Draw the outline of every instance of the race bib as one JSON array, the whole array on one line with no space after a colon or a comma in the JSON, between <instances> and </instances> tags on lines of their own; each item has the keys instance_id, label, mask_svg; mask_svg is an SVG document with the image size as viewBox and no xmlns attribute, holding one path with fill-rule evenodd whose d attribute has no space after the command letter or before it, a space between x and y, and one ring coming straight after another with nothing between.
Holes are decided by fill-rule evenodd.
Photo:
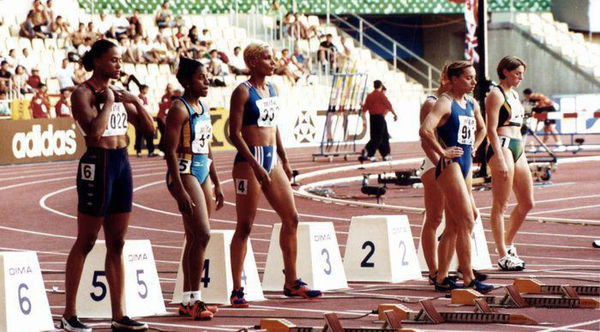
<instances>
[{"instance_id":1,"label":"race bib","mask_svg":"<svg viewBox=\"0 0 600 332\"><path fill-rule=\"evenodd\" d=\"M191 174L191 164L192 164L191 160L180 158L178 161L179 170L180 174Z\"/></svg>"},{"instance_id":2,"label":"race bib","mask_svg":"<svg viewBox=\"0 0 600 332\"><path fill-rule=\"evenodd\" d=\"M512 106L510 122L513 123L522 124L525 110L523 106L519 101L515 101Z\"/></svg>"},{"instance_id":3,"label":"race bib","mask_svg":"<svg viewBox=\"0 0 600 332\"><path fill-rule=\"evenodd\" d=\"M128 117L123 103L114 103L112 109L110 113L108 122L107 127L102 136L104 137L125 135L127 133L128 125ZM100 104L99 106L101 110L104 104Z\"/></svg>"},{"instance_id":4,"label":"race bib","mask_svg":"<svg viewBox=\"0 0 600 332\"><path fill-rule=\"evenodd\" d=\"M457 140L458 144L469 145L473 145L474 141L475 131L476 126L474 117L460 115L459 118L459 128Z\"/></svg>"},{"instance_id":5,"label":"race bib","mask_svg":"<svg viewBox=\"0 0 600 332\"><path fill-rule=\"evenodd\" d=\"M270 98L265 98L255 101L260 113L257 122L257 126L262 127L271 127L276 125L276 119L280 109L279 97L268 97Z\"/></svg>"},{"instance_id":6,"label":"race bib","mask_svg":"<svg viewBox=\"0 0 600 332\"><path fill-rule=\"evenodd\" d=\"M195 123L194 131L195 135L195 139L192 143L192 152L200 154L208 154L210 142L212 141L212 127L210 121L199 121Z\"/></svg>"}]
</instances>

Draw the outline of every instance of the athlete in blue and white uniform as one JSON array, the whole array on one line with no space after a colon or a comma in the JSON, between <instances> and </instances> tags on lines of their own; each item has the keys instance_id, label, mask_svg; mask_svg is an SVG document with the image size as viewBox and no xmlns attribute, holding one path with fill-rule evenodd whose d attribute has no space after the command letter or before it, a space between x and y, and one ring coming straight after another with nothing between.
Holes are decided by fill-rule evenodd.
<instances>
[{"instance_id":1,"label":"athlete in blue and white uniform","mask_svg":"<svg viewBox=\"0 0 600 332\"><path fill-rule=\"evenodd\" d=\"M445 211L449 214L444 236L456 236L456 249L460 270L463 271L464 286L484 293L492 290L493 286L485 284L475 278L471 265L471 252L470 237L473 229L476 211L471 194L471 151L475 151L485 136L485 125L480 113L478 104L466 95L472 92L476 84L475 71L471 63L466 61L456 61L448 66L447 75L451 85L449 94L452 98L440 98L423 122L420 132L426 154L438 160L431 160L436 163L436 178L450 208ZM447 277L449 272L440 266L435 285L448 290L458 287L452 279Z\"/></svg>"},{"instance_id":2,"label":"athlete in blue and white uniform","mask_svg":"<svg viewBox=\"0 0 600 332\"><path fill-rule=\"evenodd\" d=\"M525 263L518 256L513 242L519 229L523 223L527 214L534 206L532 178L527 160L524 155L521 129L524 113L524 109L515 90L523 79L526 68L525 62L515 56L506 56L498 63L497 72L500 79L498 86L493 88L486 99L487 131L489 145L487 152L487 158L492 172L492 196L491 227L499 257L498 264L501 269L507 271L519 271L525 269ZM508 207L511 190L515 193L517 203L510 215L510 223L505 232L504 223L504 215Z\"/></svg>"},{"instance_id":3,"label":"athlete in blue and white uniform","mask_svg":"<svg viewBox=\"0 0 600 332\"><path fill-rule=\"evenodd\" d=\"M275 63L272 50L267 44L252 44L247 46L244 52L244 60L250 71L250 79L236 88L231 96L230 119L230 139L238 152L235 158L232 174L236 193L237 226L231 244L231 263L234 289L229 299L233 307L248 307L242 285L242 272L248 238L254 221L261 190L272 207L280 217L282 222L280 241L284 263L285 283L283 287L285 296L299 296L307 298L321 297L321 292L309 289L296 273L298 214L292 194L290 182L292 172L276 123L278 113L283 112L282 101L273 85L266 82L266 77L273 74ZM311 259L305 256L300 259Z\"/></svg>"},{"instance_id":4,"label":"athlete in blue and white uniform","mask_svg":"<svg viewBox=\"0 0 600 332\"><path fill-rule=\"evenodd\" d=\"M183 295L178 313L183 316L189 316L196 320L209 320L216 312L218 307L206 305L200 298L200 284L204 263L205 250L210 237L209 217L214 208L213 197L213 182L217 210L223 206L223 196L220 183L215 166L211 161L212 155L210 144L212 140L212 126L209 110L198 98L207 96L209 84L206 70L200 62L181 57L177 74L177 79L185 89L183 96L174 100L166 118L165 139L165 158L168 166L167 183L169 191L176 201L183 218L186 240L182 260L182 267L184 276Z\"/></svg>"}]
</instances>

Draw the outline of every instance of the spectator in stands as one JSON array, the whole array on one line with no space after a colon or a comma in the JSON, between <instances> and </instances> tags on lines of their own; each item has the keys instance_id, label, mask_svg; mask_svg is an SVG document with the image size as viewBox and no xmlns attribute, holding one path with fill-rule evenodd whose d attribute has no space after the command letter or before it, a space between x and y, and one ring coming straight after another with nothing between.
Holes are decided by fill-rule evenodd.
<instances>
[{"instance_id":1,"label":"spectator in stands","mask_svg":"<svg viewBox=\"0 0 600 332\"><path fill-rule=\"evenodd\" d=\"M8 64L8 68L13 74L15 70L18 63L18 61L15 49L10 49L8 53L8 56L4 58L7 62Z\"/></svg>"},{"instance_id":2,"label":"spectator in stands","mask_svg":"<svg viewBox=\"0 0 600 332\"><path fill-rule=\"evenodd\" d=\"M273 19L275 23L276 39L280 39L280 31L281 23L283 19L286 14L286 10L280 4L279 0L273 0L273 1L269 10L269 14Z\"/></svg>"},{"instance_id":3,"label":"spectator in stands","mask_svg":"<svg viewBox=\"0 0 600 332\"><path fill-rule=\"evenodd\" d=\"M33 25L33 30L37 33L41 34L43 37L40 38L50 37L49 33L47 32L47 28L51 20L48 16L47 10L40 0L34 0L33 5L33 15L32 19Z\"/></svg>"},{"instance_id":4,"label":"spectator in stands","mask_svg":"<svg viewBox=\"0 0 600 332\"><path fill-rule=\"evenodd\" d=\"M210 50L210 61L209 59L207 70L209 78L208 79L211 86L225 86L225 81L224 77L229 73L225 70L225 66L223 62L219 57L219 53L216 49Z\"/></svg>"},{"instance_id":5,"label":"spectator in stands","mask_svg":"<svg viewBox=\"0 0 600 332\"><path fill-rule=\"evenodd\" d=\"M342 36L341 39L341 45L343 49L342 55L349 58L352 57L352 49L353 43L352 39Z\"/></svg>"},{"instance_id":6,"label":"spectator in stands","mask_svg":"<svg viewBox=\"0 0 600 332\"><path fill-rule=\"evenodd\" d=\"M303 75L311 75L312 60L310 57L301 52L299 47L295 45L294 50L294 52L291 57L291 61L298 69Z\"/></svg>"},{"instance_id":7,"label":"spectator in stands","mask_svg":"<svg viewBox=\"0 0 600 332\"><path fill-rule=\"evenodd\" d=\"M142 36L144 35L144 31L142 21L141 23L140 9L135 9L132 17L131 15L128 19L129 23L134 25L135 29L135 34L138 35ZM131 39L134 36L130 36Z\"/></svg>"},{"instance_id":8,"label":"spectator in stands","mask_svg":"<svg viewBox=\"0 0 600 332\"><path fill-rule=\"evenodd\" d=\"M331 72L336 72L336 59L338 51L336 47L332 42L333 38L332 34L327 34L326 39L322 42L320 44L318 52L318 57L319 63L325 71L327 62L330 64Z\"/></svg>"},{"instance_id":9,"label":"spectator in stands","mask_svg":"<svg viewBox=\"0 0 600 332\"><path fill-rule=\"evenodd\" d=\"M81 62L77 62L76 65L76 67L74 71L74 82L77 84L81 84L85 82L87 78L87 75L84 67L82 63Z\"/></svg>"},{"instance_id":10,"label":"spectator in stands","mask_svg":"<svg viewBox=\"0 0 600 332\"><path fill-rule=\"evenodd\" d=\"M141 49L143 56L148 63L159 63L160 56L157 53L154 49L154 44L151 42L150 37L146 36L142 45L141 44Z\"/></svg>"},{"instance_id":11,"label":"spectator in stands","mask_svg":"<svg viewBox=\"0 0 600 332\"><path fill-rule=\"evenodd\" d=\"M78 29L72 33L71 33L70 37L72 46L76 49L78 49L80 45L84 43L84 39L89 36L84 23L80 22L78 26Z\"/></svg>"},{"instance_id":12,"label":"spectator in stands","mask_svg":"<svg viewBox=\"0 0 600 332\"><path fill-rule=\"evenodd\" d=\"M200 41L200 44L205 46L208 48L210 48L213 43L212 34L211 36L210 30L206 29L204 29L203 28L202 33L199 37Z\"/></svg>"},{"instance_id":13,"label":"spectator in stands","mask_svg":"<svg viewBox=\"0 0 600 332\"><path fill-rule=\"evenodd\" d=\"M198 33L198 29L194 24L190 29L188 33L188 37L190 41L191 44L195 45L199 45L200 43L200 39Z\"/></svg>"},{"instance_id":14,"label":"spectator in stands","mask_svg":"<svg viewBox=\"0 0 600 332\"><path fill-rule=\"evenodd\" d=\"M108 30L103 34L103 38L111 39L115 40L117 39L117 35L114 27L112 26L110 26Z\"/></svg>"},{"instance_id":15,"label":"spectator in stands","mask_svg":"<svg viewBox=\"0 0 600 332\"><path fill-rule=\"evenodd\" d=\"M228 65L229 65L230 72L236 75L247 75L249 74L249 70L246 66L243 57L241 53L241 47L237 46L234 49L233 55L230 57Z\"/></svg>"},{"instance_id":16,"label":"spectator in stands","mask_svg":"<svg viewBox=\"0 0 600 332\"><path fill-rule=\"evenodd\" d=\"M42 81L40 76L39 75L39 70L36 68L32 68L31 73L31 74L28 79L27 84L33 89L38 89Z\"/></svg>"},{"instance_id":17,"label":"spectator in stands","mask_svg":"<svg viewBox=\"0 0 600 332\"><path fill-rule=\"evenodd\" d=\"M137 33L135 24L131 23L130 23L128 27L125 35L123 35L127 37L131 40L133 40L134 37L138 35Z\"/></svg>"},{"instance_id":18,"label":"spectator in stands","mask_svg":"<svg viewBox=\"0 0 600 332\"><path fill-rule=\"evenodd\" d=\"M121 53L122 59L123 62L128 63L136 63L134 54L131 47L130 46L129 40L127 36L122 36L122 37L119 41L119 49Z\"/></svg>"},{"instance_id":19,"label":"spectator in stands","mask_svg":"<svg viewBox=\"0 0 600 332\"><path fill-rule=\"evenodd\" d=\"M47 89L46 85L42 83L39 87L36 92L33 96L30 103L29 108L32 114L32 118L50 118L50 102L47 95Z\"/></svg>"},{"instance_id":20,"label":"spectator in stands","mask_svg":"<svg viewBox=\"0 0 600 332\"><path fill-rule=\"evenodd\" d=\"M62 41L62 46L59 46L59 48L64 48L67 42L69 35L69 27L67 22L63 21L62 16L58 15L56 19L51 22L49 27L49 31L53 37L57 39L57 41Z\"/></svg>"},{"instance_id":21,"label":"spectator in stands","mask_svg":"<svg viewBox=\"0 0 600 332\"><path fill-rule=\"evenodd\" d=\"M1 90L1 82L0 85L0 101L4 101L0 103L0 116L6 116L10 117L11 116L10 103L6 102L8 98L7 93L6 91Z\"/></svg>"},{"instance_id":22,"label":"spectator in stands","mask_svg":"<svg viewBox=\"0 0 600 332\"><path fill-rule=\"evenodd\" d=\"M40 33L38 33L34 30L33 17L34 14L32 10L30 11L29 11L24 22L20 24L19 36L22 37L31 39L36 37L40 38L44 38L45 36L44 34Z\"/></svg>"},{"instance_id":23,"label":"spectator in stands","mask_svg":"<svg viewBox=\"0 0 600 332\"><path fill-rule=\"evenodd\" d=\"M96 29L91 31L88 29L88 33L89 33L93 32L98 34L105 35L109 30L112 26L112 19L106 15L103 11L100 15L100 21L98 21L96 25L97 27ZM88 23L88 28L89 28L89 24Z\"/></svg>"},{"instance_id":24,"label":"spectator in stands","mask_svg":"<svg viewBox=\"0 0 600 332\"><path fill-rule=\"evenodd\" d=\"M544 120L544 130L545 134L542 140L543 143L546 144L548 140L549 136L552 136L557 146L554 150L558 152L566 151L566 147L564 146L558 133L555 127L556 120L552 119L547 119L547 112L556 112L557 110L552 100L544 95L540 93L533 93L531 89L528 88L523 91L524 96L532 105L532 112L537 113L542 113L546 114L546 118ZM543 146L539 148L543 151Z\"/></svg>"},{"instance_id":25,"label":"spectator in stands","mask_svg":"<svg viewBox=\"0 0 600 332\"><path fill-rule=\"evenodd\" d=\"M93 21L89 21L91 22L88 22L86 30L87 37L89 37L93 43L98 39L100 35L98 30L95 26L94 22Z\"/></svg>"},{"instance_id":26,"label":"spectator in stands","mask_svg":"<svg viewBox=\"0 0 600 332\"><path fill-rule=\"evenodd\" d=\"M159 63L169 63L173 60L170 56L169 48L162 34L157 34L155 42L153 43L153 47L154 53Z\"/></svg>"},{"instance_id":27,"label":"spectator in stands","mask_svg":"<svg viewBox=\"0 0 600 332\"><path fill-rule=\"evenodd\" d=\"M129 48L133 57L133 63L144 63L147 61L144 57L142 36L140 35L136 35L131 43L130 42Z\"/></svg>"},{"instance_id":28,"label":"spectator in stands","mask_svg":"<svg viewBox=\"0 0 600 332\"><path fill-rule=\"evenodd\" d=\"M159 105L159 110L156 118L159 132L160 132L160 139L158 149L164 153L165 145L164 139L166 124L166 116L171 106L172 100L174 93L173 88L171 84L167 84L165 91L165 93L161 98Z\"/></svg>"},{"instance_id":29,"label":"spectator in stands","mask_svg":"<svg viewBox=\"0 0 600 332\"><path fill-rule=\"evenodd\" d=\"M148 150L148 157L155 157L158 155L154 151L155 148L153 140L154 138L154 133L147 135L143 135L142 132L136 129L135 136L135 140L134 149L135 147L137 157L141 157L142 146L144 140L146 143L146 147ZM147 95L149 88L147 85L140 85L140 91L139 98L142 102L142 103L146 108L148 105L148 99Z\"/></svg>"},{"instance_id":30,"label":"spectator in stands","mask_svg":"<svg viewBox=\"0 0 600 332\"><path fill-rule=\"evenodd\" d=\"M275 67L274 74L279 75L285 76L289 80L291 84L295 84L295 83L299 78L299 76L295 75L289 67L288 65L292 62L289 57L289 50L284 48L281 52L281 58L277 59Z\"/></svg>"},{"instance_id":31,"label":"spectator in stands","mask_svg":"<svg viewBox=\"0 0 600 332\"><path fill-rule=\"evenodd\" d=\"M394 117L394 121L397 121L398 117L388 99L383 92L384 86L380 80L374 80L374 91L368 95L362 107L362 112L363 128L366 129L366 112L369 111L370 133L370 139L363 151L363 157L367 158L371 161L376 161L375 154L378 149L384 161L391 160L389 140L390 136L388 132L385 116L388 111L392 113Z\"/></svg>"},{"instance_id":32,"label":"spectator in stands","mask_svg":"<svg viewBox=\"0 0 600 332\"><path fill-rule=\"evenodd\" d=\"M171 25L171 19L172 13L170 9L169 8L169 1L164 1L161 6L160 6L156 12L155 17L155 22L158 27L170 27Z\"/></svg>"},{"instance_id":33,"label":"spectator in stands","mask_svg":"<svg viewBox=\"0 0 600 332\"><path fill-rule=\"evenodd\" d=\"M61 63L61 67L56 73L56 78L58 81L60 90L67 89L72 92L75 89L74 80L75 77L73 68L69 66L69 62L68 58L64 58Z\"/></svg>"},{"instance_id":34,"label":"spectator in stands","mask_svg":"<svg viewBox=\"0 0 600 332\"><path fill-rule=\"evenodd\" d=\"M299 31L300 35L300 38L307 40L314 36L317 36L318 32L317 31L317 27L315 26L308 26L304 24L300 18L298 13L294 13L294 21L296 22L296 26Z\"/></svg>"},{"instance_id":35,"label":"spectator in stands","mask_svg":"<svg viewBox=\"0 0 600 332\"><path fill-rule=\"evenodd\" d=\"M84 38L84 42L78 46L77 51L78 54L81 59L85 53L91 50L91 45L92 47L93 42L92 38L88 36Z\"/></svg>"},{"instance_id":36,"label":"spectator in stands","mask_svg":"<svg viewBox=\"0 0 600 332\"><path fill-rule=\"evenodd\" d=\"M36 62L40 60L38 59L34 59L31 55L30 57L30 52L28 48L23 48L21 54L21 55L17 60L17 64L23 66L28 74L31 73L31 69L35 66Z\"/></svg>"},{"instance_id":37,"label":"spectator in stands","mask_svg":"<svg viewBox=\"0 0 600 332\"><path fill-rule=\"evenodd\" d=\"M120 9L116 11L115 15L112 19L112 27L114 30L116 37L116 39L120 39L122 36L127 34L127 31L130 25L130 23L128 19L124 16L122 10L121 11Z\"/></svg>"},{"instance_id":38,"label":"spectator in stands","mask_svg":"<svg viewBox=\"0 0 600 332\"><path fill-rule=\"evenodd\" d=\"M297 22L292 12L288 12L284 17L281 24L282 24L282 32L284 37L287 37L296 38L297 34Z\"/></svg>"},{"instance_id":39,"label":"spectator in stands","mask_svg":"<svg viewBox=\"0 0 600 332\"><path fill-rule=\"evenodd\" d=\"M8 91L9 82L12 76L12 74L9 69L7 60L3 60L1 63L0 68L0 81L3 85L3 90Z\"/></svg>"},{"instance_id":40,"label":"spectator in stands","mask_svg":"<svg viewBox=\"0 0 600 332\"><path fill-rule=\"evenodd\" d=\"M57 117L71 117L72 115L70 101L69 97L71 93L68 89L64 89L60 91L60 98L58 102L56 103L55 108L55 113Z\"/></svg>"},{"instance_id":41,"label":"spectator in stands","mask_svg":"<svg viewBox=\"0 0 600 332\"><path fill-rule=\"evenodd\" d=\"M24 67L20 65L18 65L15 70L15 74L11 77L12 86L14 90L19 92L20 94L24 94L32 92L32 91L31 87L27 84L28 78L28 76L26 72Z\"/></svg>"}]
</instances>

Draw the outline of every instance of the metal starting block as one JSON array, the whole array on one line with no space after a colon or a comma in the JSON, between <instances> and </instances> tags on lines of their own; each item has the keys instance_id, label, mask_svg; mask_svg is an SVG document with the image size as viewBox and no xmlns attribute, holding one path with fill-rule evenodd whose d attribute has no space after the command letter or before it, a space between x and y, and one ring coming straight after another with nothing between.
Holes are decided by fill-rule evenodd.
<instances>
[{"instance_id":1,"label":"metal starting block","mask_svg":"<svg viewBox=\"0 0 600 332\"><path fill-rule=\"evenodd\" d=\"M545 285L540 281L535 279L529 278L518 278L514 280L513 285L517 288L520 293L537 294L565 294L565 290L563 285ZM577 295L581 295L600 296L600 286L592 285L581 285L577 286L570 286L576 293Z\"/></svg>"},{"instance_id":2,"label":"metal starting block","mask_svg":"<svg viewBox=\"0 0 600 332\"><path fill-rule=\"evenodd\" d=\"M600 301L594 298L589 298L579 297L573 287L567 285L562 287L562 296L523 296L515 285L510 285L505 287L506 291L506 295L502 296L484 295L472 289L456 289L451 291L451 303L458 305L475 305L475 300L484 300L489 306L515 308L535 307L554 308L587 308L591 309L600 308Z\"/></svg>"},{"instance_id":3,"label":"metal starting block","mask_svg":"<svg viewBox=\"0 0 600 332\"><path fill-rule=\"evenodd\" d=\"M448 323L492 323L509 324L532 325L536 325L537 321L523 314L507 314L494 312L488 305L481 303L477 312L466 312L462 311L452 312L438 312L434 305L432 300L422 300L420 302L422 309L418 311L413 311L402 305L398 304L380 304L378 307L379 318L384 319L387 311L391 310L395 312L397 317L401 319L403 323L431 323L435 324Z\"/></svg>"},{"instance_id":4,"label":"metal starting block","mask_svg":"<svg viewBox=\"0 0 600 332\"><path fill-rule=\"evenodd\" d=\"M325 323L324 327L322 329L310 327L303 327L297 326L287 320L274 318L262 319L260 323L260 328L266 332L418 332L418 330L408 329L402 329L399 319L393 320L395 318L390 315L391 323L388 323L384 324L383 328L365 327L343 328L337 314L333 313L328 313L324 315ZM391 328L386 328L388 324L389 324Z\"/></svg>"}]
</instances>

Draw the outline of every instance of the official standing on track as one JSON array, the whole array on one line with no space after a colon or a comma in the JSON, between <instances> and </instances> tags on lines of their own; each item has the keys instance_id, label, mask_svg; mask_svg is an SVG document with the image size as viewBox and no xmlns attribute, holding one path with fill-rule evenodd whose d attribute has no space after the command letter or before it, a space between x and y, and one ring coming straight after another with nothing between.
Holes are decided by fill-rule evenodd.
<instances>
[{"instance_id":1,"label":"official standing on track","mask_svg":"<svg viewBox=\"0 0 600 332\"><path fill-rule=\"evenodd\" d=\"M212 138L212 127L209 109L198 98L207 96L209 85L206 69L199 61L181 57L176 78L185 89L183 96L175 98L167 115L165 133L166 151L165 158L168 166L167 183L169 191L176 201L183 218L186 241L182 262L184 277L183 299L179 309L179 315L192 317L196 320L209 320L217 310L217 306L208 306L200 299L200 284L204 263L205 252L210 236L209 216L214 207L212 190L213 186L218 210L223 206L223 194L215 165L212 161L212 151L210 145Z\"/></svg>"},{"instance_id":2,"label":"official standing on track","mask_svg":"<svg viewBox=\"0 0 600 332\"><path fill-rule=\"evenodd\" d=\"M139 98L126 91L109 86L109 80L119 78L122 59L117 45L107 40L102 39L95 42L90 50L81 58L86 70L94 72L89 80L78 86L71 96L73 115L85 137L87 150L80 160L77 175L78 209L77 225L78 231L77 238L68 256L65 281L66 305L61 322L61 327L68 331L87 332L92 330L79 321L76 315L76 297L84 263L87 255L95 244L100 227L104 227L107 252L105 267L110 294L112 313L112 327L124 330L147 330L147 324L134 321L123 315L122 300L124 281L122 253L132 205L133 188L131 170L127 153L128 138L127 134L128 122L147 135L153 134L154 130L152 119L143 106Z\"/></svg>"},{"instance_id":3,"label":"official standing on track","mask_svg":"<svg viewBox=\"0 0 600 332\"><path fill-rule=\"evenodd\" d=\"M390 137L387 127L385 116L389 110L394 116L394 121L397 121L398 117L388 99L383 92L384 87L380 80L374 80L374 90L367 96L362 109L362 113L363 127L366 127L366 112L369 111L370 133L370 139L365 148L366 158L372 161L376 161L375 156L376 151L379 150L383 160L391 160L390 152L391 152L389 141Z\"/></svg>"},{"instance_id":4,"label":"official standing on track","mask_svg":"<svg viewBox=\"0 0 600 332\"><path fill-rule=\"evenodd\" d=\"M491 213L491 228L499 257L498 264L501 269L507 271L519 271L525 269L525 263L518 256L513 242L528 213L534 207L534 202L531 172L524 151L521 130L524 114L524 109L515 90L523 80L526 68L525 61L513 56L506 56L498 64L497 71L500 81L498 85L492 89L486 99L487 131L489 145L487 150L486 157L492 171L492 191L493 201ZM509 228L505 231L504 223L504 214L508 207L511 190L515 193L517 204L511 212Z\"/></svg>"},{"instance_id":5,"label":"official standing on track","mask_svg":"<svg viewBox=\"0 0 600 332\"><path fill-rule=\"evenodd\" d=\"M230 298L233 307L248 307L241 284L242 269L247 249L247 241L253 225L261 190L282 221L280 240L284 263L285 283L282 290L286 296L298 296L306 298L313 298L323 295L320 291L310 290L296 274L298 214L292 193L290 182L292 172L276 123L278 113L286 111L281 108L282 102L275 86L267 82L265 78L273 74L275 63L272 50L268 44L251 43L244 51L244 60L250 71L250 79L237 87L232 94L230 110L230 139L237 150L232 173L234 181L236 196L237 225L231 244L231 260L234 289ZM308 256L301 259L310 259ZM278 157L282 163L277 162Z\"/></svg>"},{"instance_id":6,"label":"official standing on track","mask_svg":"<svg viewBox=\"0 0 600 332\"><path fill-rule=\"evenodd\" d=\"M471 265L471 250L470 237L473 229L476 210L471 194L472 164L472 151L476 151L485 136L485 125L477 103L466 95L472 92L476 84L475 69L469 61L456 61L448 66L447 75L451 85L450 98L440 98L436 103L433 111L428 114L423 123L419 132L427 155L437 159L432 161L436 164L435 175L438 183L443 192L448 204L451 208L446 211L449 215L445 231L445 236L456 236L456 249L460 268L463 273L464 287L471 288L483 293L491 291L493 286L483 283L475 278ZM459 287L453 279L447 277L447 272L438 271L436 286L443 287L449 290ZM440 142L436 138L436 129Z\"/></svg>"}]
</instances>

